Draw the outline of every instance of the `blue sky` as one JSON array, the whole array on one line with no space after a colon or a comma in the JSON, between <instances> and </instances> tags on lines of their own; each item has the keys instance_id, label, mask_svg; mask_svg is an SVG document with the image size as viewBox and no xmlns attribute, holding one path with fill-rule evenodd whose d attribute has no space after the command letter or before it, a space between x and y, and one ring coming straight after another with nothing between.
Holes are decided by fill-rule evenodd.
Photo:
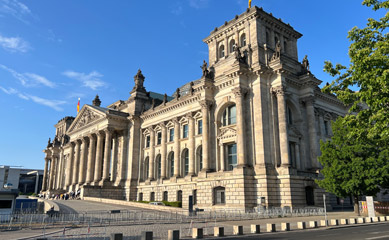
<instances>
[{"instance_id":1,"label":"blue sky","mask_svg":"<svg viewBox=\"0 0 389 240\"><path fill-rule=\"evenodd\" d=\"M54 125L65 116L76 116L77 99L81 97L81 105L91 102L96 94L100 95L102 105L106 106L120 99L127 99L134 84L133 77L140 67L146 77L145 84L147 90L156 92L172 94L179 85L200 78L202 59L208 60L207 47L202 41L217 26L221 25L246 9L248 0L158 0L140 1L118 0L64 0L60 1L44 0L0 0L0 103L2 107L0 122L0 165L24 166L26 168L44 168L44 155L42 151L46 146L49 137L53 138L55 131ZM362 0L329 0L323 1L301 0L252 0L253 4L264 8L268 12L290 24L298 31L304 35L298 42L300 61L307 53L310 61L311 71L320 79L326 82L332 79L322 71L325 59L348 64L347 52L349 44L346 32L355 26L364 27L368 17L378 18L379 14L361 5Z\"/></svg>"}]
</instances>

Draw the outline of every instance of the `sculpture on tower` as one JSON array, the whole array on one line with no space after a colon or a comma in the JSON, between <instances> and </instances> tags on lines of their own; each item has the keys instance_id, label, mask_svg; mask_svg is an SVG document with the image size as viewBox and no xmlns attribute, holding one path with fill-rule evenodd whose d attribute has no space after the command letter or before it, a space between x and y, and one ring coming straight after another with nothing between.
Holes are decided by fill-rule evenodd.
<instances>
[{"instance_id":1,"label":"sculpture on tower","mask_svg":"<svg viewBox=\"0 0 389 240\"><path fill-rule=\"evenodd\" d=\"M146 92L146 91L143 84L144 84L144 82L145 78L140 69L138 69L138 71L136 75L135 74L134 79L135 85L132 91L142 91Z\"/></svg>"}]
</instances>

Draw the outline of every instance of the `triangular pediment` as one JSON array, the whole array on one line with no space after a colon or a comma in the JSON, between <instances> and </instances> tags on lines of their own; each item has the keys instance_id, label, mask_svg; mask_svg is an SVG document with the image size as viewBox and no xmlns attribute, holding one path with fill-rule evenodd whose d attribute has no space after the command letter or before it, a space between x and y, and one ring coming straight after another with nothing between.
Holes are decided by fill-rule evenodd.
<instances>
[{"instance_id":1,"label":"triangular pediment","mask_svg":"<svg viewBox=\"0 0 389 240\"><path fill-rule=\"evenodd\" d=\"M69 128L68 133L74 132L99 120L103 118L107 115L103 112L91 107L87 105L84 105L80 112Z\"/></svg>"},{"instance_id":2,"label":"triangular pediment","mask_svg":"<svg viewBox=\"0 0 389 240\"><path fill-rule=\"evenodd\" d=\"M225 139L232 138L236 137L236 129L232 127L224 127L224 129L223 127L218 135L218 138L221 139Z\"/></svg>"}]
</instances>

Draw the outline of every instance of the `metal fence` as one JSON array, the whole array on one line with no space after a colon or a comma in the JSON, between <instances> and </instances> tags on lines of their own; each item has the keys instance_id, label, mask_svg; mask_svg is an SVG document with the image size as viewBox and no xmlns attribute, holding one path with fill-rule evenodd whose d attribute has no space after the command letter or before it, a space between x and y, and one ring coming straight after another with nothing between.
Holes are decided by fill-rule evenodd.
<instances>
[{"instance_id":1,"label":"metal fence","mask_svg":"<svg viewBox=\"0 0 389 240\"><path fill-rule=\"evenodd\" d=\"M50 227L73 226L85 226L89 225L100 226L131 225L158 224L175 224L182 223L203 222L249 220L280 217L303 216L317 216L324 215L324 208L292 208L294 210L278 208L272 208L265 210L247 212L249 211L230 210L197 212L190 214L186 211L163 212L159 211L142 211L120 210L92 212L76 213L62 213L42 214L26 213L0 214L0 230L20 228L37 228Z\"/></svg>"}]
</instances>

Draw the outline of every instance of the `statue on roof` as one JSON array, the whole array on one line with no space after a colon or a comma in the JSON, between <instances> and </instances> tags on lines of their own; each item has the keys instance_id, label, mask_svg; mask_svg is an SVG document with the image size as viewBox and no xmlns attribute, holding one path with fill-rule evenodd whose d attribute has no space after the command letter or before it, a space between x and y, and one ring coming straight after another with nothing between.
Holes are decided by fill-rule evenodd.
<instances>
[{"instance_id":1,"label":"statue on roof","mask_svg":"<svg viewBox=\"0 0 389 240\"><path fill-rule=\"evenodd\" d=\"M194 87L193 89L194 83L192 82L194 81L190 82L190 91L189 91L192 96L194 93Z\"/></svg>"},{"instance_id":2,"label":"statue on roof","mask_svg":"<svg viewBox=\"0 0 389 240\"><path fill-rule=\"evenodd\" d=\"M167 94L165 92L163 100L164 106L167 102Z\"/></svg>"},{"instance_id":3,"label":"statue on roof","mask_svg":"<svg viewBox=\"0 0 389 240\"><path fill-rule=\"evenodd\" d=\"M277 41L275 48L275 51L271 59L271 60L280 59L281 53L281 45L280 41Z\"/></svg>"},{"instance_id":4,"label":"statue on roof","mask_svg":"<svg viewBox=\"0 0 389 240\"><path fill-rule=\"evenodd\" d=\"M144 84L143 86L145 78L140 69L139 68L137 73L134 77L135 86L134 87L132 91L145 91Z\"/></svg>"},{"instance_id":5,"label":"statue on roof","mask_svg":"<svg viewBox=\"0 0 389 240\"><path fill-rule=\"evenodd\" d=\"M236 43L233 48L236 60L238 60L238 62L242 63L246 63L244 54L242 57L242 54L240 50L240 48Z\"/></svg>"},{"instance_id":6,"label":"statue on roof","mask_svg":"<svg viewBox=\"0 0 389 240\"><path fill-rule=\"evenodd\" d=\"M47 148L51 147L52 146L51 139L52 138L49 138Z\"/></svg>"},{"instance_id":7,"label":"statue on roof","mask_svg":"<svg viewBox=\"0 0 389 240\"><path fill-rule=\"evenodd\" d=\"M101 103L101 100L100 100L98 95L97 94L95 98L92 102L93 106L95 106L100 107Z\"/></svg>"},{"instance_id":8,"label":"statue on roof","mask_svg":"<svg viewBox=\"0 0 389 240\"><path fill-rule=\"evenodd\" d=\"M181 95L180 94L180 90L181 89L177 88L176 93L176 99L178 100L179 99Z\"/></svg>"},{"instance_id":9,"label":"statue on roof","mask_svg":"<svg viewBox=\"0 0 389 240\"><path fill-rule=\"evenodd\" d=\"M209 77L209 73L208 66L207 62L204 60L203 63L203 65L199 67L202 69L202 77Z\"/></svg>"},{"instance_id":10,"label":"statue on roof","mask_svg":"<svg viewBox=\"0 0 389 240\"><path fill-rule=\"evenodd\" d=\"M309 67L309 63L307 55L306 54L302 62L302 65L305 72L309 72L310 71Z\"/></svg>"}]
</instances>

